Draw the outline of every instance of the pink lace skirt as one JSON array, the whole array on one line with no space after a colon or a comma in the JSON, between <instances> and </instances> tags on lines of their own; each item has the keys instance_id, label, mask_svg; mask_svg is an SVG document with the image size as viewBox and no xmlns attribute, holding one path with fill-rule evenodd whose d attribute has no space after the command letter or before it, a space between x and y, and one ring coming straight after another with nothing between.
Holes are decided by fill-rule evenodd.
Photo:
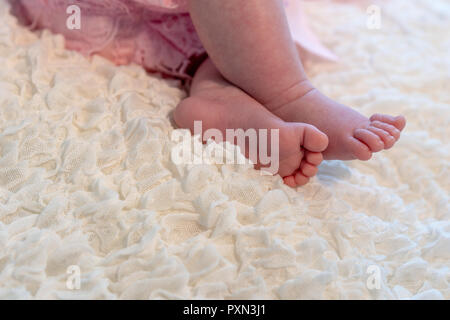
<instances>
[{"instance_id":1,"label":"pink lace skirt","mask_svg":"<svg viewBox=\"0 0 450 320\"><path fill-rule=\"evenodd\" d=\"M206 58L206 53L196 32L187 9L187 0L27 0L10 0L13 12L21 21L34 29L48 28L55 33L59 33L65 36L67 49L77 50L86 55L99 54L108 58L117 64L126 64L134 62L143 66L148 70L183 79L190 79L199 65ZM325 60L337 60L336 56L325 47L321 43L308 28L307 19L302 10L300 0L284 0L288 20L292 35L300 50ZM67 9L74 4L80 8L80 29L72 29L67 26L68 19L71 15Z\"/></svg>"},{"instance_id":2,"label":"pink lace skirt","mask_svg":"<svg viewBox=\"0 0 450 320\"><path fill-rule=\"evenodd\" d=\"M134 62L144 66L147 70L184 79L191 78L197 67L206 56L205 51L198 37L186 8L186 0L33 0L12 0L12 11L24 23L35 29L49 29L54 32L65 36L67 49L77 50L86 55L100 54L112 60L117 64L126 64ZM80 29L69 29L66 24L72 12L67 13L67 8L75 3L80 9Z\"/></svg>"}]
</instances>

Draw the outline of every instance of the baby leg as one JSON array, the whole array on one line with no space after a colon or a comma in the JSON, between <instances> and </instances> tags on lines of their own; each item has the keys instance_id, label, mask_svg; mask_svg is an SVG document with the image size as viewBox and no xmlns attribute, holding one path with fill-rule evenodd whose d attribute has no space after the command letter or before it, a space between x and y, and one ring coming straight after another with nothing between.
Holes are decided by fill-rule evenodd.
<instances>
[{"instance_id":1,"label":"baby leg","mask_svg":"<svg viewBox=\"0 0 450 320\"><path fill-rule=\"evenodd\" d=\"M225 78L245 91L260 102L266 104L293 86L299 86L306 78L295 45L292 40L286 17L282 0L226 0L189 0L189 7L190 13L199 36L205 48L216 67Z\"/></svg>"},{"instance_id":2,"label":"baby leg","mask_svg":"<svg viewBox=\"0 0 450 320\"><path fill-rule=\"evenodd\" d=\"M216 67L226 79L240 88L258 101L274 114L288 122L304 122L314 125L329 136L330 143L324 154L325 158L347 160L354 159L369 160L373 153L392 147L399 138L400 132L405 127L405 120L402 116L374 115L369 119L350 108L337 103L326 97L313 87L307 78L294 43L291 38L282 0L226 0L189 0L190 12L198 33L208 53Z\"/></svg>"}]
</instances>

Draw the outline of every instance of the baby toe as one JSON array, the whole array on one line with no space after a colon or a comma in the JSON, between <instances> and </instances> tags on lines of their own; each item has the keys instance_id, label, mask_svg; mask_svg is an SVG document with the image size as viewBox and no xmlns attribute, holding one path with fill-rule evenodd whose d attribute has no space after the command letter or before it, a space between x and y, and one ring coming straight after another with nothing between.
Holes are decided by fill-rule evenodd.
<instances>
[{"instance_id":1,"label":"baby toe","mask_svg":"<svg viewBox=\"0 0 450 320\"><path fill-rule=\"evenodd\" d=\"M323 154L319 152L312 152L306 151L304 156L307 162L315 166L316 166L320 165L323 160Z\"/></svg>"},{"instance_id":2,"label":"baby toe","mask_svg":"<svg viewBox=\"0 0 450 320\"><path fill-rule=\"evenodd\" d=\"M395 122L393 124L397 129L401 131L405 128L406 124L406 118L403 116L399 116L395 117Z\"/></svg>"},{"instance_id":3,"label":"baby toe","mask_svg":"<svg viewBox=\"0 0 450 320\"><path fill-rule=\"evenodd\" d=\"M384 144L384 148L387 149L391 148L395 143L395 139L389 133L384 130L371 126L370 126L366 129L368 130L379 136L381 140L382 140Z\"/></svg>"},{"instance_id":4,"label":"baby toe","mask_svg":"<svg viewBox=\"0 0 450 320\"><path fill-rule=\"evenodd\" d=\"M299 171L295 174L295 182L297 185L298 186L302 186L308 183L310 179Z\"/></svg>"},{"instance_id":5,"label":"baby toe","mask_svg":"<svg viewBox=\"0 0 450 320\"><path fill-rule=\"evenodd\" d=\"M356 129L354 132L354 137L362 142L367 145L372 152L378 152L384 149L384 144L383 142L378 135L366 129Z\"/></svg>"},{"instance_id":6,"label":"baby toe","mask_svg":"<svg viewBox=\"0 0 450 320\"><path fill-rule=\"evenodd\" d=\"M346 145L347 145L348 151L352 154L354 158L364 161L371 159L372 155L372 153L368 146L364 143L354 137L348 137Z\"/></svg>"},{"instance_id":7,"label":"baby toe","mask_svg":"<svg viewBox=\"0 0 450 320\"><path fill-rule=\"evenodd\" d=\"M300 168L301 173L306 177L312 177L316 175L317 174L318 168L315 166L309 163L308 162L302 161Z\"/></svg>"},{"instance_id":8,"label":"baby toe","mask_svg":"<svg viewBox=\"0 0 450 320\"><path fill-rule=\"evenodd\" d=\"M375 114L369 119L372 121L377 121L389 124L395 127L397 130L402 131L404 128L406 124L406 120L404 116L394 116L382 114Z\"/></svg>"},{"instance_id":9,"label":"baby toe","mask_svg":"<svg viewBox=\"0 0 450 320\"><path fill-rule=\"evenodd\" d=\"M324 151L327 147L329 141L327 135L326 135L315 127L314 126L305 124L303 128L303 137L302 146L306 149L313 152L320 152Z\"/></svg>"},{"instance_id":10,"label":"baby toe","mask_svg":"<svg viewBox=\"0 0 450 320\"><path fill-rule=\"evenodd\" d=\"M283 180L285 184L293 188L297 186L295 177L291 175L291 176L284 177Z\"/></svg>"},{"instance_id":11,"label":"baby toe","mask_svg":"<svg viewBox=\"0 0 450 320\"><path fill-rule=\"evenodd\" d=\"M400 137L401 132L394 126L384 122L377 121L373 121L371 124L372 127L375 127L383 130L387 132L397 141Z\"/></svg>"}]
</instances>

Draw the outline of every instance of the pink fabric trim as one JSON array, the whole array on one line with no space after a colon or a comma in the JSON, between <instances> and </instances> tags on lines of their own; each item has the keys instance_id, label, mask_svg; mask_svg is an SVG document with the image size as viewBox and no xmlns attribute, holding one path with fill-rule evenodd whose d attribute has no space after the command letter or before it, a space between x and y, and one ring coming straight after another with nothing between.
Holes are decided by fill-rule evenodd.
<instances>
[{"instance_id":1,"label":"pink fabric trim","mask_svg":"<svg viewBox=\"0 0 450 320\"><path fill-rule=\"evenodd\" d=\"M125 64L133 62L143 65L146 69L181 78L189 79L192 74L191 67L206 54L187 11L187 0L29 0L10 0L16 12L22 20L33 28L41 29L46 28L65 36L67 47L87 55L99 53L119 64ZM302 49L317 57L328 60L337 60L336 56L322 44L309 28L306 17L301 9L301 0L285 0L286 11L293 38ZM65 9L74 3L80 7L82 16L82 23L81 30L69 30L66 26L68 15Z\"/></svg>"},{"instance_id":2,"label":"pink fabric trim","mask_svg":"<svg viewBox=\"0 0 450 320\"><path fill-rule=\"evenodd\" d=\"M12 3L17 12L21 12L23 20L34 28L41 29L46 28L65 36L67 47L87 55L98 53L104 55L118 64L124 64L135 62L142 65L148 70L182 78L190 78L189 67L200 57L204 55L205 51L198 37L189 15L186 11L186 0L79 0L75 2L71 0L16 0ZM69 30L66 26L68 15L65 10L72 4L76 4L81 8L82 21L81 30Z\"/></svg>"}]
</instances>

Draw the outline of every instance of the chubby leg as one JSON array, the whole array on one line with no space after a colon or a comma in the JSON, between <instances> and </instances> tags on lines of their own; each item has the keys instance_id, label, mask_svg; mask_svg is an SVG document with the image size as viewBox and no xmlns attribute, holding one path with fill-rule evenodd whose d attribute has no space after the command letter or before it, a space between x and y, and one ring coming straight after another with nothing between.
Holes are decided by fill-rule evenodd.
<instances>
[{"instance_id":1,"label":"chubby leg","mask_svg":"<svg viewBox=\"0 0 450 320\"><path fill-rule=\"evenodd\" d=\"M265 104L277 98L287 90L306 80L296 46L292 40L286 17L282 0L226 0L189 0L189 6L190 14L200 38L211 59L224 78L236 85L261 103Z\"/></svg>"},{"instance_id":2,"label":"chubby leg","mask_svg":"<svg viewBox=\"0 0 450 320\"><path fill-rule=\"evenodd\" d=\"M263 106L243 91L225 80L208 58L201 66L194 77L190 92L190 96L181 102L174 113L174 119L178 126L194 130L194 121L202 121L203 130L214 128L220 130L225 137L226 129L279 129L279 173L287 184L293 187L306 184L317 171L317 167L322 161L322 152L327 147L328 141L327 137L312 125L297 123L285 122L272 114ZM251 160L258 162L259 158Z\"/></svg>"},{"instance_id":3,"label":"chubby leg","mask_svg":"<svg viewBox=\"0 0 450 320\"><path fill-rule=\"evenodd\" d=\"M403 116L374 115L369 119L350 108L337 103L326 97L313 87L307 78L289 30L282 0L226 0L189 0L190 12L198 33L211 59L224 78L240 88L266 107L272 113L289 122L302 122L314 125L328 136L330 143L324 154L325 159L349 160L354 159L369 160L373 153L392 147L398 139L405 125L405 120Z\"/></svg>"}]
</instances>

